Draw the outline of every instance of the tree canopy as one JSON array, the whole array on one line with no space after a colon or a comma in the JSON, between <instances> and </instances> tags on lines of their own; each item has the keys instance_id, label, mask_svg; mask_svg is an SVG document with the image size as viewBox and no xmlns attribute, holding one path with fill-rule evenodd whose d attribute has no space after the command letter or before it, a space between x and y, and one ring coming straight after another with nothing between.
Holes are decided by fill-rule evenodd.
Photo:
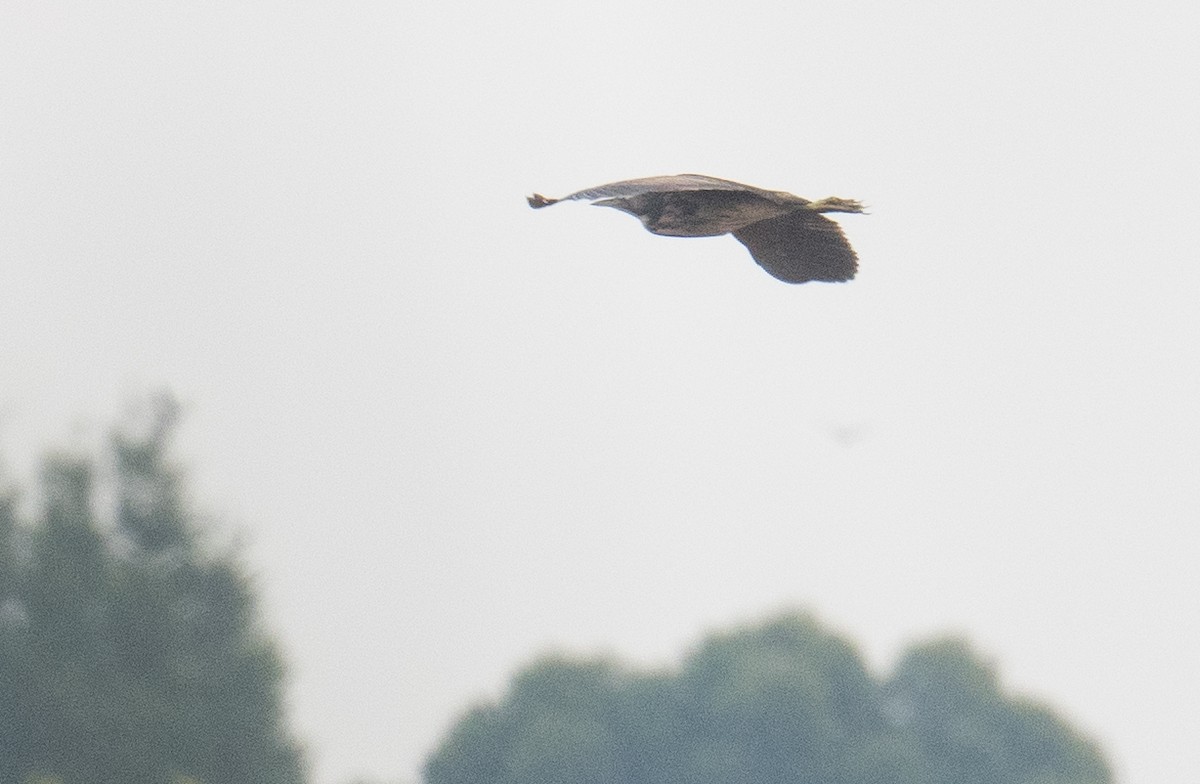
<instances>
[{"instance_id":1,"label":"tree canopy","mask_svg":"<svg viewBox=\"0 0 1200 784\"><path fill-rule=\"evenodd\" d=\"M22 520L12 493L0 497L0 781L17 783L120 784L151 782L202 784L295 784L304 781L303 757L284 725L282 694L283 664L273 642L260 628L252 584L233 553L205 546L167 451L175 407L164 399L140 436L127 431L114 435L104 460L62 454L46 459L40 482L43 511L32 520Z\"/></svg>"},{"instance_id":2,"label":"tree canopy","mask_svg":"<svg viewBox=\"0 0 1200 784\"><path fill-rule=\"evenodd\" d=\"M942 639L910 647L888 677L873 677L854 647L806 614L794 613L707 638L673 671L642 672L608 659L542 658L517 673L501 701L476 706L458 721L426 762L427 784L1050 784L1107 784L1113 777L1097 747L1042 704L1004 692L993 669L960 639Z\"/></svg>"}]
</instances>

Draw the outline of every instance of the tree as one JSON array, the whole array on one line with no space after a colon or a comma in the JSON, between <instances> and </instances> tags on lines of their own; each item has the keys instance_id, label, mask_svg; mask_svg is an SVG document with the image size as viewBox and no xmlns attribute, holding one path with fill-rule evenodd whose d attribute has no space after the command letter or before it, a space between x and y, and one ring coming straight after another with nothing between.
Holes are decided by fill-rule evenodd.
<instances>
[{"instance_id":1,"label":"tree","mask_svg":"<svg viewBox=\"0 0 1200 784\"><path fill-rule=\"evenodd\" d=\"M101 461L77 456L54 456L46 460L40 483L44 500L40 518L22 524L11 499L0 499L0 679L0 781L56 780L73 784L186 781L201 784L297 784L305 779L302 756L285 728L282 706L283 663L273 642L261 632L252 586L234 552L208 547L185 498L182 477L167 455L176 409L170 400L161 400L140 435L129 426L111 438L109 474ZM103 515L100 498L114 498L110 516Z\"/></svg>"},{"instance_id":2,"label":"tree","mask_svg":"<svg viewBox=\"0 0 1200 784\"><path fill-rule=\"evenodd\" d=\"M958 640L941 640L914 647L902 659L890 679L873 678L854 647L806 614L795 613L707 637L674 671L641 673L607 660L541 659L517 674L503 700L471 709L429 758L424 771L428 784L609 784L984 784L1108 784L1112 775L1097 749L1041 704L1003 694L991 669Z\"/></svg>"},{"instance_id":3,"label":"tree","mask_svg":"<svg viewBox=\"0 0 1200 784\"><path fill-rule=\"evenodd\" d=\"M927 780L933 784L1005 784L1009 782L1040 782L1108 781L1111 776L1095 745L1067 726L1046 707L1028 699L1008 696L1002 690L994 668L974 654L966 642L952 637L912 647L902 658L884 689L891 709L910 731L928 763Z\"/></svg>"}]
</instances>

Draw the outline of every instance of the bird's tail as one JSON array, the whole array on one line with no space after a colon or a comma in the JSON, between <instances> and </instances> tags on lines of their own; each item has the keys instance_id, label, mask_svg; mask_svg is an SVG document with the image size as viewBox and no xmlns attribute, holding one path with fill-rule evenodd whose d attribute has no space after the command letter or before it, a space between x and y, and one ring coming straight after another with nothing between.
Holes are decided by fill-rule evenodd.
<instances>
[{"instance_id":1,"label":"bird's tail","mask_svg":"<svg viewBox=\"0 0 1200 784\"><path fill-rule=\"evenodd\" d=\"M863 204L857 200L847 199L836 197L830 197L813 202L807 208L817 212L830 212L865 213L865 208Z\"/></svg>"},{"instance_id":2,"label":"bird's tail","mask_svg":"<svg viewBox=\"0 0 1200 784\"><path fill-rule=\"evenodd\" d=\"M536 193L531 196L527 197L527 201L532 208L539 209L556 203L560 200L558 199L549 198Z\"/></svg>"}]
</instances>

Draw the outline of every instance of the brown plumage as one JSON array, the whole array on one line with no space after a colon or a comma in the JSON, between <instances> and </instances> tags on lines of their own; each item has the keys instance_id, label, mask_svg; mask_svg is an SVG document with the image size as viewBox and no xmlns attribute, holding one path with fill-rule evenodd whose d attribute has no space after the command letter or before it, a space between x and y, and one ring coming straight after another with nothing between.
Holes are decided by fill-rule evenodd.
<instances>
[{"instance_id":1,"label":"brown plumage","mask_svg":"<svg viewBox=\"0 0 1200 784\"><path fill-rule=\"evenodd\" d=\"M747 247L754 259L771 275L790 284L814 281L846 281L853 278L857 269L857 257L837 224L820 214L827 212L863 213L860 202L833 197L813 202L785 192L771 191L695 173L628 180L594 187L555 200L538 194L528 197L530 207L541 208L566 200L590 200L596 206L611 207L638 217L649 232L666 236L705 237L730 233Z\"/></svg>"}]
</instances>

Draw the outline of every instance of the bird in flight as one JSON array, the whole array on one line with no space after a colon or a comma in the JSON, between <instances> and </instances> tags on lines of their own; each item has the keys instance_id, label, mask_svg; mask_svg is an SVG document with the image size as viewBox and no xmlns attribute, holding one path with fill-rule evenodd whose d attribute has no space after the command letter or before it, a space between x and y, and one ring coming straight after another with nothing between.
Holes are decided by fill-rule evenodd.
<instances>
[{"instance_id":1,"label":"bird in flight","mask_svg":"<svg viewBox=\"0 0 1200 784\"><path fill-rule=\"evenodd\" d=\"M863 205L857 201L833 197L812 201L784 192L767 190L704 175L684 174L621 181L582 190L556 200L536 193L526 199L531 207L539 209L566 200L587 200L598 206L611 207L635 216L654 234L682 237L707 237L730 233L745 246L757 263L778 280L796 284L812 281L842 282L853 278L857 270L857 257L837 223L820 214L829 212L864 213Z\"/></svg>"}]
</instances>

